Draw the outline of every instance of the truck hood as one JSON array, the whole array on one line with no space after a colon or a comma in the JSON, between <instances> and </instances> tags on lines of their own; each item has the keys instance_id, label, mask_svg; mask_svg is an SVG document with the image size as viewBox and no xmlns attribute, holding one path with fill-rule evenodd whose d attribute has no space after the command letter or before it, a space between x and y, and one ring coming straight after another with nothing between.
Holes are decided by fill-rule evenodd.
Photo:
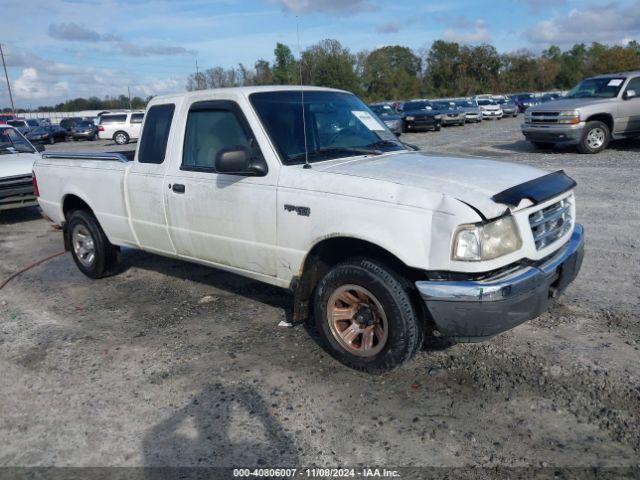
<instances>
[{"instance_id":1,"label":"truck hood","mask_svg":"<svg viewBox=\"0 0 640 480\"><path fill-rule=\"evenodd\" d=\"M0 178L3 178L31 174L34 163L39 156L35 154L21 153L15 154L0 154Z\"/></svg>"},{"instance_id":2,"label":"truck hood","mask_svg":"<svg viewBox=\"0 0 640 480\"><path fill-rule=\"evenodd\" d=\"M437 193L455 198L477 209L487 218L493 218L500 215L509 207L491 200L494 195L512 187L545 175L549 172L527 166L483 159L435 156L419 152L409 152L369 157L337 162L331 162L314 164L313 168L329 173L353 176L390 182L405 186L423 189L433 193Z\"/></svg>"},{"instance_id":3,"label":"truck hood","mask_svg":"<svg viewBox=\"0 0 640 480\"><path fill-rule=\"evenodd\" d=\"M572 98L568 99L555 100L531 107L527 110L533 112L538 111L573 110L590 106L609 103L614 99L605 99L583 98Z\"/></svg>"}]
</instances>

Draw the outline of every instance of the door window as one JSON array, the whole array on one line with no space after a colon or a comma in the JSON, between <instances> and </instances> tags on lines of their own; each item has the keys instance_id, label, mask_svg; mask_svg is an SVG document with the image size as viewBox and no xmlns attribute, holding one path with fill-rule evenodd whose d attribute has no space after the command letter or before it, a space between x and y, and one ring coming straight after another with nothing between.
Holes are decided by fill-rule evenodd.
<instances>
[{"instance_id":1,"label":"door window","mask_svg":"<svg viewBox=\"0 0 640 480\"><path fill-rule=\"evenodd\" d=\"M143 113L135 113L131 115L131 118L130 123L133 124L138 124L142 123L144 115Z\"/></svg>"},{"instance_id":2,"label":"door window","mask_svg":"<svg viewBox=\"0 0 640 480\"><path fill-rule=\"evenodd\" d=\"M207 108L199 107L195 104L190 111L188 115L184 143L182 166L182 170L198 170L215 172L215 160L220 153L225 150L246 148L254 157L260 153L256 142L246 121L237 107L215 107ZM232 102L223 102L227 105Z\"/></svg>"},{"instance_id":3,"label":"door window","mask_svg":"<svg viewBox=\"0 0 640 480\"><path fill-rule=\"evenodd\" d=\"M636 96L640 96L640 77L636 77L632 79L631 79L628 84L626 90L631 90L635 91L636 95Z\"/></svg>"},{"instance_id":4,"label":"door window","mask_svg":"<svg viewBox=\"0 0 640 480\"><path fill-rule=\"evenodd\" d=\"M141 137L141 141L138 159L138 163L162 164L165 158L166 148L175 107L175 104L166 104L152 106L148 112L147 117Z\"/></svg>"}]
</instances>

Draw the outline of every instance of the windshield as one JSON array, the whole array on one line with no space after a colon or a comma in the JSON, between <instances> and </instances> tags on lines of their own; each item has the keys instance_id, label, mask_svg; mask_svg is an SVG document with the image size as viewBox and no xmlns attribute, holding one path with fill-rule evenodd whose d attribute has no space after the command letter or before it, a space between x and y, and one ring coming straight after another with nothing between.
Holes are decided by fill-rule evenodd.
<instances>
[{"instance_id":1,"label":"windshield","mask_svg":"<svg viewBox=\"0 0 640 480\"><path fill-rule=\"evenodd\" d=\"M571 90L569 92L566 96L566 98L613 98L617 96L626 78L616 77L606 77L604 78L593 78L584 80Z\"/></svg>"},{"instance_id":2,"label":"windshield","mask_svg":"<svg viewBox=\"0 0 640 480\"><path fill-rule=\"evenodd\" d=\"M455 102L457 106L461 107L465 107L467 108L472 107L472 108L477 106L477 105L474 101L470 100L459 100Z\"/></svg>"},{"instance_id":3,"label":"windshield","mask_svg":"<svg viewBox=\"0 0 640 480\"><path fill-rule=\"evenodd\" d=\"M487 105L495 105L496 103L495 101L488 99L481 99L479 100L478 101L478 105L486 106Z\"/></svg>"},{"instance_id":4,"label":"windshield","mask_svg":"<svg viewBox=\"0 0 640 480\"><path fill-rule=\"evenodd\" d=\"M431 104L434 109L437 110L444 110L455 109L455 106L448 102L432 102Z\"/></svg>"},{"instance_id":5,"label":"windshield","mask_svg":"<svg viewBox=\"0 0 640 480\"><path fill-rule=\"evenodd\" d=\"M29 142L16 130L12 128L0 128L0 155L5 154L9 154L18 152L23 153L34 153L35 151Z\"/></svg>"},{"instance_id":6,"label":"windshield","mask_svg":"<svg viewBox=\"0 0 640 480\"><path fill-rule=\"evenodd\" d=\"M93 123L88 121L84 121L76 123L75 127L78 128L88 128L93 126Z\"/></svg>"},{"instance_id":7,"label":"windshield","mask_svg":"<svg viewBox=\"0 0 640 480\"><path fill-rule=\"evenodd\" d=\"M276 145L284 164L289 165L305 163L305 142L308 154L309 162L313 162L348 156L371 154L379 154L384 151L405 150L405 146L396 137L358 97L348 93L325 91L305 91L303 96L301 91L279 91L250 94L250 100L272 140ZM301 98L304 97L304 118Z\"/></svg>"},{"instance_id":8,"label":"windshield","mask_svg":"<svg viewBox=\"0 0 640 480\"><path fill-rule=\"evenodd\" d=\"M415 101L413 102L406 102L403 107L404 112L405 111L426 110L431 110L432 108L430 103L425 101Z\"/></svg>"},{"instance_id":9,"label":"windshield","mask_svg":"<svg viewBox=\"0 0 640 480\"><path fill-rule=\"evenodd\" d=\"M369 107L372 111L378 115L384 116L389 115L396 115L396 112L388 105L373 105Z\"/></svg>"},{"instance_id":10,"label":"windshield","mask_svg":"<svg viewBox=\"0 0 640 480\"><path fill-rule=\"evenodd\" d=\"M26 125L24 121L8 121L7 124L13 126L17 128L21 127L25 127Z\"/></svg>"},{"instance_id":11,"label":"windshield","mask_svg":"<svg viewBox=\"0 0 640 480\"><path fill-rule=\"evenodd\" d=\"M39 126L39 125L38 121L34 120L26 120L27 124L32 127L36 127Z\"/></svg>"}]
</instances>

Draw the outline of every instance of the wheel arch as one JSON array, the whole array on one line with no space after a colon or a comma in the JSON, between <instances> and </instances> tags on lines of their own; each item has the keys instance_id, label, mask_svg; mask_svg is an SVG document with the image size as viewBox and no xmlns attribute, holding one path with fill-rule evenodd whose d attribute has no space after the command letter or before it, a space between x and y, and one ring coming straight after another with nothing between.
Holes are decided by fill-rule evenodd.
<instances>
[{"instance_id":1,"label":"wheel arch","mask_svg":"<svg viewBox=\"0 0 640 480\"><path fill-rule=\"evenodd\" d=\"M89 204L80 196L74 193L68 193L64 195L62 202L62 209L63 217L65 220L63 226L63 237L65 250L70 251L71 247L68 228L67 229L68 221L68 217L70 213L76 210L86 210L95 216L95 214Z\"/></svg>"},{"instance_id":2,"label":"wheel arch","mask_svg":"<svg viewBox=\"0 0 640 480\"><path fill-rule=\"evenodd\" d=\"M600 121L606 125L609 129L609 133L612 134L614 127L614 120L612 115L607 113L597 113L589 116L586 120L586 122L593 121Z\"/></svg>"},{"instance_id":3,"label":"wheel arch","mask_svg":"<svg viewBox=\"0 0 640 480\"><path fill-rule=\"evenodd\" d=\"M360 257L367 257L381 262L388 266L411 282L425 277L424 271L409 266L396 255L387 249L367 240L351 236L335 235L318 240L306 255L298 275L292 281L291 288L294 293L294 308L293 317L294 323L302 322L309 317L311 299L316 286L320 279L329 271L331 267L349 258Z\"/></svg>"}]
</instances>

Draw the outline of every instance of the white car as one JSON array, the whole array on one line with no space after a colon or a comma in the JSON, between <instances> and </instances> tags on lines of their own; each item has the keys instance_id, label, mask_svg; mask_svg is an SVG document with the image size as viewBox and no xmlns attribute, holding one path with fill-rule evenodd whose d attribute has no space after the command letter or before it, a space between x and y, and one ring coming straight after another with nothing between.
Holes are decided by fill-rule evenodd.
<instances>
[{"instance_id":1,"label":"white car","mask_svg":"<svg viewBox=\"0 0 640 480\"><path fill-rule=\"evenodd\" d=\"M144 116L144 112L124 112L120 113L110 113L101 115L98 125L98 134L100 139L105 140L112 140L119 145L127 144L131 140L137 140L140 135L140 131Z\"/></svg>"},{"instance_id":2,"label":"white car","mask_svg":"<svg viewBox=\"0 0 640 480\"><path fill-rule=\"evenodd\" d=\"M7 210L37 205L37 200L34 191L34 185L32 179L33 164L40 156L38 152L45 148L41 146L35 147L15 128L0 124L0 210Z\"/></svg>"},{"instance_id":3,"label":"white car","mask_svg":"<svg viewBox=\"0 0 640 480\"><path fill-rule=\"evenodd\" d=\"M294 291L294 322L312 319L327 350L347 366L369 372L387 371L410 359L420 348L426 335L437 334L460 341L483 340L542 314L577 275L583 258L583 228L575 222L574 181L562 172L549 173L529 166L480 159L431 156L402 143L359 98L346 91L308 87L269 86L220 89L156 97L149 103L135 159L116 154L45 154L35 165L41 206L47 216L63 227L65 243L81 272L94 279L117 273L120 247L131 247L219 268Z\"/></svg>"},{"instance_id":4,"label":"white car","mask_svg":"<svg viewBox=\"0 0 640 480\"><path fill-rule=\"evenodd\" d=\"M496 103L493 99L483 98L478 98L477 100L478 106L481 112L483 119L488 118L494 118L500 120L504 114L500 105Z\"/></svg>"}]
</instances>

